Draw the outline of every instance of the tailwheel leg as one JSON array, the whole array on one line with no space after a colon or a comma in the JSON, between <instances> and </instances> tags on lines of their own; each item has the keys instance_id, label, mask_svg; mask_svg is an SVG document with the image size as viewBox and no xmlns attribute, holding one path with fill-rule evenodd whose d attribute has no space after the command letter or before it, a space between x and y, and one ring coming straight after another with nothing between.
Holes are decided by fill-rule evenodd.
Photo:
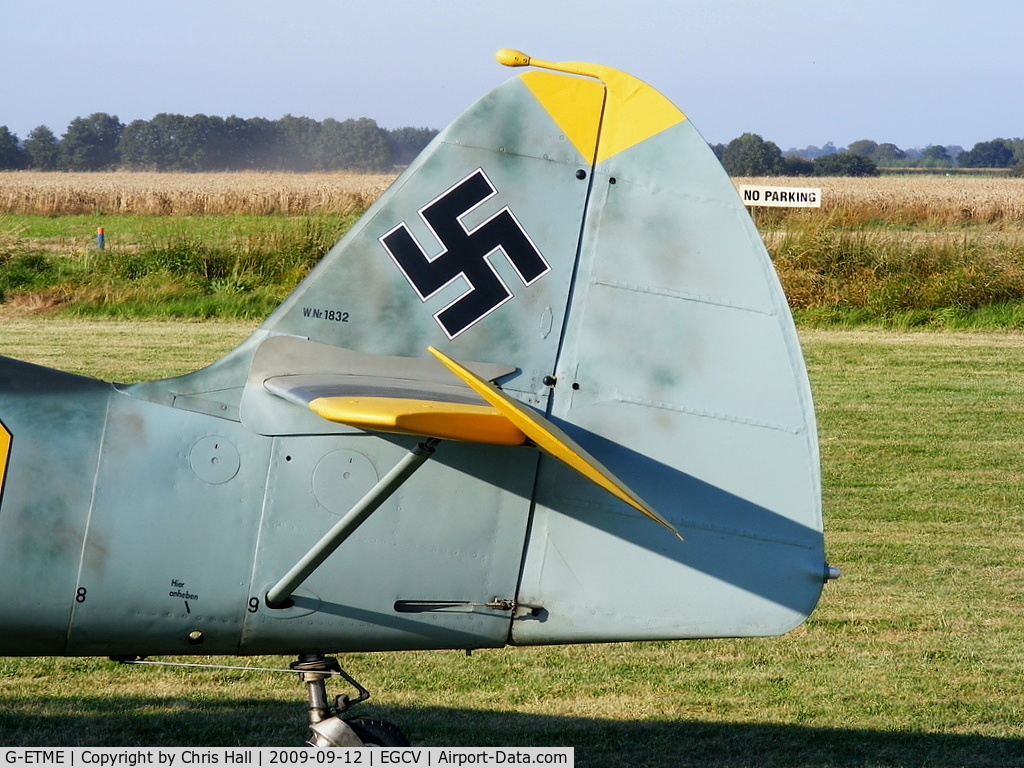
<instances>
[{"instance_id":1,"label":"tailwheel leg","mask_svg":"<svg viewBox=\"0 0 1024 768\"><path fill-rule=\"evenodd\" d=\"M322 654L303 654L289 667L299 673L300 679L306 686L309 704L308 714L312 736L307 744L314 746L360 747L365 746L396 747L408 747L409 743L405 736L390 722L365 716L342 719L343 715L355 705L370 698L370 693L343 670L336 659ZM354 700L345 694L337 696L333 706L328 703L325 679L338 674L357 690L357 696Z\"/></svg>"}]
</instances>

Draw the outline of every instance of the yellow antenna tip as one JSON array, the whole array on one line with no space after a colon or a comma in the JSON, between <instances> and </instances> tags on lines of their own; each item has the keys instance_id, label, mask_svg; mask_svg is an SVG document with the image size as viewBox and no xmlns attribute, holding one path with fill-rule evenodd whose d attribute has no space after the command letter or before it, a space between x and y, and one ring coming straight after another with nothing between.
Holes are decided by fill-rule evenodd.
<instances>
[{"instance_id":1,"label":"yellow antenna tip","mask_svg":"<svg viewBox=\"0 0 1024 768\"><path fill-rule=\"evenodd\" d=\"M531 57L524 53L513 49L505 48L496 52L495 57L498 62L505 66L514 67L529 66L531 63Z\"/></svg>"}]
</instances>

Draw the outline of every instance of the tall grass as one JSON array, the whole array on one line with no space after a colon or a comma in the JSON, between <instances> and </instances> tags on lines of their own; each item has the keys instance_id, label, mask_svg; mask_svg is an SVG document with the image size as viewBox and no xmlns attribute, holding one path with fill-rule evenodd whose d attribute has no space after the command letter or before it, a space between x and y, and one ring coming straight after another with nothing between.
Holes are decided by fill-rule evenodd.
<instances>
[{"instance_id":1,"label":"tall grass","mask_svg":"<svg viewBox=\"0 0 1024 768\"><path fill-rule=\"evenodd\" d=\"M805 325L859 325L870 323L898 327L928 326L946 328L1024 327L1020 306L1024 299L1024 178L920 175L870 178L829 178L783 181L794 186L821 186L821 209L754 208L751 214L761 230L797 321ZM736 179L737 184L780 183L780 179Z\"/></svg>"},{"instance_id":2,"label":"tall grass","mask_svg":"<svg viewBox=\"0 0 1024 768\"><path fill-rule=\"evenodd\" d=\"M947 324L955 318L965 318L981 308L1024 300L1024 232L996 233L983 231L939 232L838 228L821 221L771 234L766 239L791 307L804 319L838 317L906 323L912 317L911 324Z\"/></svg>"},{"instance_id":3,"label":"tall grass","mask_svg":"<svg viewBox=\"0 0 1024 768\"><path fill-rule=\"evenodd\" d=\"M267 315L309 271L358 216L348 215L232 219L219 221L222 231L215 237L204 237L204 227L197 233L182 219L172 219L178 226L149 226L155 219L126 221L114 246L101 251L82 243L83 238L31 238L0 235L0 294L9 309L31 310L56 309L79 316L235 318L252 319Z\"/></svg>"},{"instance_id":4,"label":"tall grass","mask_svg":"<svg viewBox=\"0 0 1024 768\"><path fill-rule=\"evenodd\" d=\"M308 174L0 173L0 302L34 309L57 308L78 314L181 317L253 317L269 312L392 178L349 174ZM797 180L793 184L822 186L822 209L753 208L797 320L804 325L879 325L955 328L1024 327L1024 178L920 176ZM96 225L108 228L108 251L98 255L91 241ZM737 183L781 182L777 179L736 179Z\"/></svg>"}]
</instances>

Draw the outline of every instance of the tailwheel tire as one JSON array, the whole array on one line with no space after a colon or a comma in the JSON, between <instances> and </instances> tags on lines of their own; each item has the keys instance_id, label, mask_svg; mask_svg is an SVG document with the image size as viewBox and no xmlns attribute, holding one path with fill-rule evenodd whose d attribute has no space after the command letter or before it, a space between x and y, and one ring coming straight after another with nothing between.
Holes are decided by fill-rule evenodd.
<instances>
[{"instance_id":1,"label":"tailwheel tire","mask_svg":"<svg viewBox=\"0 0 1024 768\"><path fill-rule=\"evenodd\" d=\"M373 747L408 747L412 745L402 732L390 722L372 717L361 716L345 720L346 723L362 741L364 746Z\"/></svg>"}]
</instances>

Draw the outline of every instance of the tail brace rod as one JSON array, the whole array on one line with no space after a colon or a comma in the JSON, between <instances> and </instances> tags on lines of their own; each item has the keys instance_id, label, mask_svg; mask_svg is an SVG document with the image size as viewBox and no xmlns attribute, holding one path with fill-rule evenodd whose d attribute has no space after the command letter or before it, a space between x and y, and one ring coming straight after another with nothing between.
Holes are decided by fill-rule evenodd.
<instances>
[{"instance_id":1,"label":"tail brace rod","mask_svg":"<svg viewBox=\"0 0 1024 768\"><path fill-rule=\"evenodd\" d=\"M305 554L280 581L268 590L264 600L271 609L288 607L290 598L298 587L382 504L434 453L436 445L441 441L432 438L416 446L386 475L323 537Z\"/></svg>"}]
</instances>

